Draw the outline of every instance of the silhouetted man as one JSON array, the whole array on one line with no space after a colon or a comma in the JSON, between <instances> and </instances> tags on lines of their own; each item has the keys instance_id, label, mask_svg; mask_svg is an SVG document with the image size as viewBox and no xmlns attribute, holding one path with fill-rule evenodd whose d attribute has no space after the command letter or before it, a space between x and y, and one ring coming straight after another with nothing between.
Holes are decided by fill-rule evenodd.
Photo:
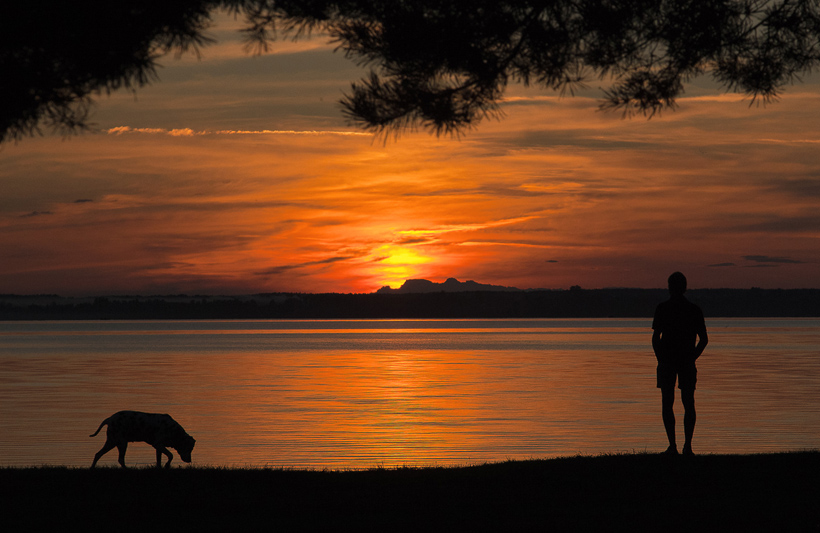
<instances>
[{"instance_id":1,"label":"silhouetted man","mask_svg":"<svg viewBox=\"0 0 820 533\"><path fill-rule=\"evenodd\" d=\"M692 455L692 440L696 419L694 396L697 378L696 360L703 352L708 342L708 338L702 311L698 306L688 301L684 296L687 284L685 276L679 272L675 272L668 279L668 288L671 298L657 306L654 316L652 346L658 362L657 371L657 386L662 391L662 416L669 443L667 454L678 454L675 434L674 397L674 387L677 379L685 412L684 417L685 442L683 449L683 455Z\"/></svg>"}]
</instances>

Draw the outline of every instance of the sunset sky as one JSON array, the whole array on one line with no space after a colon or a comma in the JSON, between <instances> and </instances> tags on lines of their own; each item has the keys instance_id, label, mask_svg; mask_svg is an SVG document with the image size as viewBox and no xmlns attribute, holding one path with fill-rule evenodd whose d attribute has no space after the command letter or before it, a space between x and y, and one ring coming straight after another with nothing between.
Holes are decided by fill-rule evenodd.
<instances>
[{"instance_id":1,"label":"sunset sky","mask_svg":"<svg viewBox=\"0 0 820 533\"><path fill-rule=\"evenodd\" d=\"M337 100L366 71L334 51L324 38L276 43L266 54L254 55L244 50L238 21L220 16L211 33L218 43L203 49L202 56L164 57L159 81L133 94L125 91L98 98L94 114L95 132L65 139L49 134L0 147L0 293L82 295L129 294L245 294L265 292L369 292L416 277L441 282L448 277L522 288L662 287L672 270L686 272L691 287L780 288L818 287L820 264L820 77L789 87L777 103L758 107L739 95L721 93L708 78L693 80L677 110L648 119L598 111L601 81L573 97L510 85L501 120L487 120L459 139L432 136L423 131L385 140L366 134L345 122Z\"/></svg>"}]
</instances>

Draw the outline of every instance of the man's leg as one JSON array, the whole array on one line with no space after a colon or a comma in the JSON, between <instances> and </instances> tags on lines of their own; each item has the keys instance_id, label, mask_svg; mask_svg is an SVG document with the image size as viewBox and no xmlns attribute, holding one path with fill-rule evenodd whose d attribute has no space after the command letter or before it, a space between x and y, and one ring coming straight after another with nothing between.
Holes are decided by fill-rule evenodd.
<instances>
[{"instance_id":1,"label":"man's leg","mask_svg":"<svg viewBox=\"0 0 820 533\"><path fill-rule=\"evenodd\" d=\"M669 443L668 453L677 453L675 426L676 422L673 408L675 392L674 385L670 387L666 386L661 388L662 396L662 416Z\"/></svg>"},{"instance_id":2,"label":"man's leg","mask_svg":"<svg viewBox=\"0 0 820 533\"><path fill-rule=\"evenodd\" d=\"M689 389L681 390L681 398L685 410L684 419L685 441L683 452L685 454L693 454L692 449L692 441L696 420L695 399L694 401L695 388Z\"/></svg>"}]
</instances>

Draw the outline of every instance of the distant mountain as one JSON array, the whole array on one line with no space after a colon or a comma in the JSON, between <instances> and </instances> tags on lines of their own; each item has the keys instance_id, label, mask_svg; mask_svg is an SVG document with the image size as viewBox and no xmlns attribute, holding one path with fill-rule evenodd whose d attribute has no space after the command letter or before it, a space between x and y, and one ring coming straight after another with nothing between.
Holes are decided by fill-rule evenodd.
<instances>
[{"instance_id":1,"label":"distant mountain","mask_svg":"<svg viewBox=\"0 0 820 533\"><path fill-rule=\"evenodd\" d=\"M450 278L441 284L424 279L414 279L406 280L404 284L398 289L393 289L388 286L383 287L375 292L378 294L400 294L423 293L450 292L475 292L479 291L488 292L503 292L520 291L520 289L513 287L508 287L477 283L471 280L465 282L461 282L454 278Z\"/></svg>"}]
</instances>

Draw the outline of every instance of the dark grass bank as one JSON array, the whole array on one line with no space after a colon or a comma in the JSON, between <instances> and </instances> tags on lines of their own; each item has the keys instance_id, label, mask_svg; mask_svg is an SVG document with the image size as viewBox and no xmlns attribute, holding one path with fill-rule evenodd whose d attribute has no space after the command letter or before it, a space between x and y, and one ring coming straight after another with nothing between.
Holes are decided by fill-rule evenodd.
<instances>
[{"instance_id":1,"label":"dark grass bank","mask_svg":"<svg viewBox=\"0 0 820 533\"><path fill-rule=\"evenodd\" d=\"M258 469L174 468L170 470L101 468L94 470L53 467L0 469L0 506L3 531L59 531L77 529L115 531L331 531L354 530L401 531L459 530L464 531L820 531L820 452L753 455L706 455L689 458L642 454L521 461L454 468L407 468L360 471L315 471Z\"/></svg>"}]
</instances>

